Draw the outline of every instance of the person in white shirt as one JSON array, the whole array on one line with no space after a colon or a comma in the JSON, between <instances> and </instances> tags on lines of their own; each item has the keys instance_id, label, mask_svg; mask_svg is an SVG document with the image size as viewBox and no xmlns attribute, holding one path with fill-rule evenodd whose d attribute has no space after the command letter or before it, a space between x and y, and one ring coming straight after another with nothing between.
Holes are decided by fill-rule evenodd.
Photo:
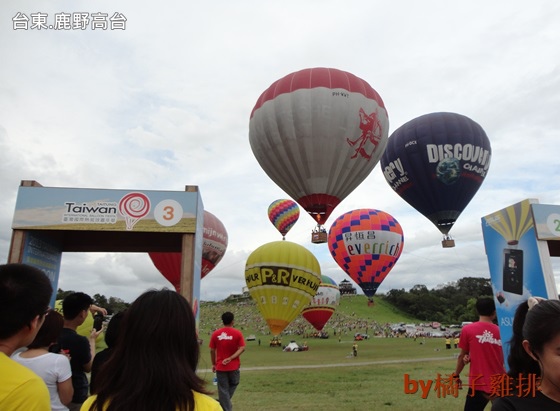
<instances>
[{"instance_id":1,"label":"person in white shirt","mask_svg":"<svg viewBox=\"0 0 560 411\"><path fill-rule=\"evenodd\" d=\"M57 353L49 352L49 348L56 343L63 327L64 321L62 315L51 309L46 315L43 325L37 334L32 343L27 346L27 350L14 353L12 357L13 360L30 369L43 379L49 391L52 411L67 411L69 407L65 406L70 403L73 395L73 388L71 378L72 374L69 360L66 355Z\"/></svg>"}]
</instances>

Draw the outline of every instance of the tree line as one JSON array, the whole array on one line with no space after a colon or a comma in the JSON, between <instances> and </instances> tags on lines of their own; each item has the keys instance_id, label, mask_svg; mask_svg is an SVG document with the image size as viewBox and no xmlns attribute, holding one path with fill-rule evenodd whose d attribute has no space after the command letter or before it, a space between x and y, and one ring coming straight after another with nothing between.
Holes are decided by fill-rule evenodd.
<instances>
[{"instance_id":1,"label":"tree line","mask_svg":"<svg viewBox=\"0 0 560 411\"><path fill-rule=\"evenodd\" d=\"M445 324L459 324L464 321L476 321L478 317L475 308L476 298L483 296L492 296L492 290L490 278L465 277L455 282L448 283L430 290L424 285L415 285L408 292L403 289L392 289L383 296L379 296L404 312L422 321L435 321ZM110 314L122 311L131 305L118 297L107 297L98 293L92 296L95 305L106 308ZM58 289L57 301L75 291Z\"/></svg>"},{"instance_id":2,"label":"tree line","mask_svg":"<svg viewBox=\"0 0 560 411\"><path fill-rule=\"evenodd\" d=\"M390 303L401 310L422 321L435 321L445 324L459 324L464 321L477 321L478 317L475 307L476 299L483 296L492 296L491 282L489 278L466 277L454 282L448 283L430 290L424 285L415 285L408 291L401 289L392 289L383 297Z\"/></svg>"},{"instance_id":3,"label":"tree line","mask_svg":"<svg viewBox=\"0 0 560 411\"><path fill-rule=\"evenodd\" d=\"M124 310L130 306L130 303L126 302L120 298L116 297L111 297L107 298L106 296L99 294L94 294L92 297L95 305L105 308L108 312L108 314L113 314ZM75 292L76 291L71 290L65 291L59 288L57 292L56 300L63 300L66 296Z\"/></svg>"}]
</instances>

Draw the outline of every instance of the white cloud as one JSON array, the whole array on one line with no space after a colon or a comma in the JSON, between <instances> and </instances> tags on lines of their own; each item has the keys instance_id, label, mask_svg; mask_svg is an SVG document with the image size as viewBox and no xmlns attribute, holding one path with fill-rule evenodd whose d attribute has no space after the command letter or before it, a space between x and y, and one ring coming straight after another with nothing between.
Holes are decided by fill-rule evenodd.
<instances>
[{"instance_id":1,"label":"white cloud","mask_svg":"<svg viewBox=\"0 0 560 411\"><path fill-rule=\"evenodd\" d=\"M2 17L0 52L2 59L0 91L0 258L7 259L17 188L21 180L35 179L45 186L181 190L187 185L198 185L206 208L221 219L231 237L225 258L202 283L202 298L217 299L242 290L245 259L258 245L280 238L265 213L270 202L287 196L262 172L248 144L249 115L259 95L274 81L291 72L308 67L327 66L349 71L369 82L382 96L389 114L391 132L414 117L434 111L454 111L471 117L485 128L494 149L488 178L453 228L456 249L441 249L438 229L390 190L378 166L336 209L326 226L342 213L354 208L378 208L393 214L405 229L405 253L380 289L407 288L422 282L429 287L465 276L482 276L488 273L479 218L525 198L537 198L543 203L560 204L560 193L557 182L560 120L558 115L560 76L557 20L560 16L560 3L542 0L528 7L525 1L474 1L460 4L438 0L389 4L381 1L288 1L276 4L255 1L196 3L173 1L165 5L144 1L60 1L48 4L7 0L0 7ZM132 299L147 287L169 285L154 268L147 256L64 254L60 286ZM121 12L128 18L126 31L98 31L13 30L11 19L18 13L65 13L99 11L107 13ZM286 237L315 252L325 273L340 281L346 277L325 248L308 243L313 221L305 214Z\"/></svg>"}]
</instances>

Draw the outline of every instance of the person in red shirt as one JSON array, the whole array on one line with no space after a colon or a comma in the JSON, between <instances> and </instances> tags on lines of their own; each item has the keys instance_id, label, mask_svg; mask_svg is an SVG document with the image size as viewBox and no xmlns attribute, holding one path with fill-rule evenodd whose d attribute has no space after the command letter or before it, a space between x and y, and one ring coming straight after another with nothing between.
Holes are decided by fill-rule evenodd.
<instances>
[{"instance_id":1,"label":"person in red shirt","mask_svg":"<svg viewBox=\"0 0 560 411\"><path fill-rule=\"evenodd\" d=\"M464 409L466 411L483 411L488 402L495 400L491 396L492 391L491 382L492 376L506 374L499 328L494 322L496 315L495 303L492 297L480 297L476 303L476 309L479 315L479 321L463 326L459 342L460 353L458 357L454 377L460 381L459 376L466 363L470 363L469 382L469 387Z\"/></svg>"},{"instance_id":2,"label":"person in red shirt","mask_svg":"<svg viewBox=\"0 0 560 411\"><path fill-rule=\"evenodd\" d=\"M240 381L240 355L245 351L245 341L242 333L233 327L234 323L234 314L230 312L226 312L222 314L222 320L224 327L220 328L213 332L209 343L212 365L212 371L216 372L218 388L219 401L224 411L232 411L232 405L231 399Z\"/></svg>"}]
</instances>

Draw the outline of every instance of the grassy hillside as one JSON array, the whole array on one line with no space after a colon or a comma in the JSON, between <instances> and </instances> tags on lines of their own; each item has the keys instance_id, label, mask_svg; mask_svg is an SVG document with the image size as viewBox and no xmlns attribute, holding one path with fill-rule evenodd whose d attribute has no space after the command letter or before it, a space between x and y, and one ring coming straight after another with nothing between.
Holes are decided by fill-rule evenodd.
<instances>
[{"instance_id":1,"label":"grassy hillside","mask_svg":"<svg viewBox=\"0 0 560 411\"><path fill-rule=\"evenodd\" d=\"M364 295L357 295L355 296L342 296L340 305L337 309L337 312L349 315L355 314L356 317L370 320L374 320L380 323L394 323L398 322L417 323L420 321L401 311L389 303L382 297L374 297L374 306L368 306L367 299Z\"/></svg>"},{"instance_id":2,"label":"grassy hillside","mask_svg":"<svg viewBox=\"0 0 560 411\"><path fill-rule=\"evenodd\" d=\"M323 329L333 336L335 332L340 330L344 334L352 334L356 332L364 332L368 333L375 329L377 325L381 326L387 323L396 323L401 322L416 323L420 321L400 311L380 297L376 297L374 305L368 306L367 299L364 295L343 296L335 313L327 323ZM269 336L269 330L256 305L252 300L241 302L202 302L200 308L200 319L199 330L202 338L213 330L221 326L221 314L225 311L230 311L234 313L236 327L242 330L245 335L254 334L258 336ZM285 333L301 334L314 331L313 327L300 315L286 328Z\"/></svg>"}]
</instances>

